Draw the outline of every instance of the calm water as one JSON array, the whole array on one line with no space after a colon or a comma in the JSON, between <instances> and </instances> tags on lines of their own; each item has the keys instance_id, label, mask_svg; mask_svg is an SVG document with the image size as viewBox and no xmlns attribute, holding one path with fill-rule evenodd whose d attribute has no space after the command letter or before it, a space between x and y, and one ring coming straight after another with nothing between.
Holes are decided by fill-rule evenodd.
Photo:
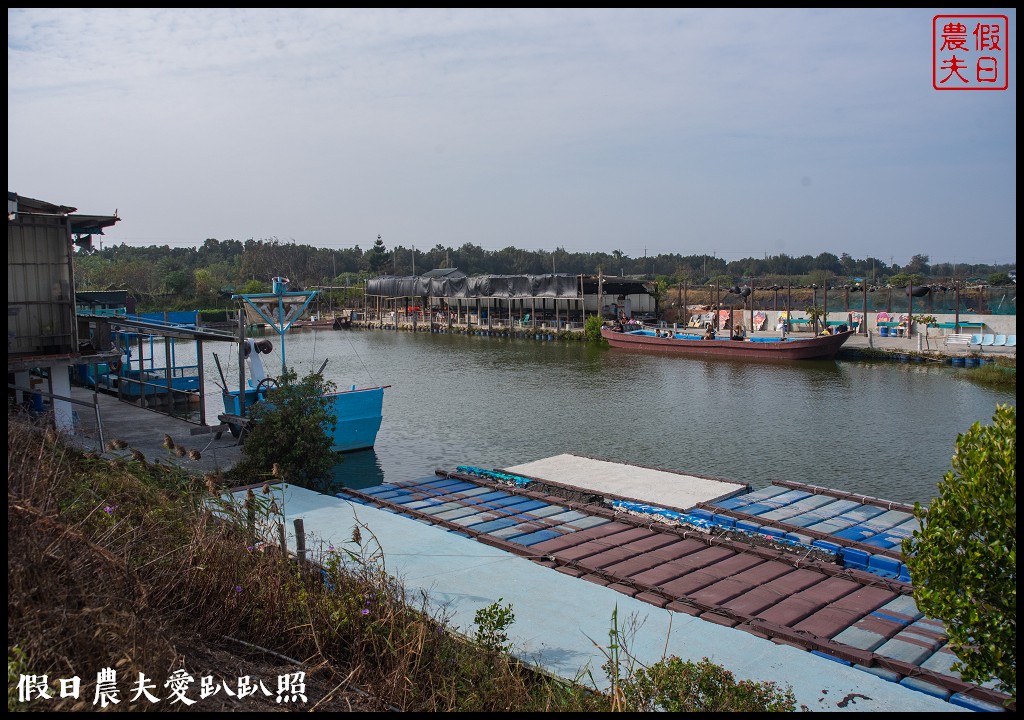
<instances>
[{"instance_id":1,"label":"calm water","mask_svg":"<svg viewBox=\"0 0 1024 720\"><path fill-rule=\"evenodd\" d=\"M385 384L384 418L375 449L348 455L335 472L335 482L355 488L414 478L466 464L495 469L563 453L573 453L747 482L757 488L777 479L805 482L905 502L930 502L950 464L956 437L975 422L990 423L997 403L1016 404L1015 394L986 389L965 379L972 369L884 362L834 361L789 365L666 357L572 343L443 334L364 330L301 330L287 334L286 360L301 376L329 359L324 375L340 387ZM221 410L213 352L218 354L231 388L237 386L237 353L234 345L209 343L204 348L210 423ZM280 342L273 334L274 352L264 356L269 375L281 372ZM193 352L191 342L176 346L177 363L184 364Z\"/></svg>"}]
</instances>

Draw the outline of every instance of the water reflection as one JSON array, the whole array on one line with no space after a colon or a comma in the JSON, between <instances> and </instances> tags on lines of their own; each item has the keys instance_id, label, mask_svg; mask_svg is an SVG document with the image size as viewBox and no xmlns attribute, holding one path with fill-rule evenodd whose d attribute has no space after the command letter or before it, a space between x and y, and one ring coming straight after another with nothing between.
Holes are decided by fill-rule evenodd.
<instances>
[{"instance_id":1,"label":"water reflection","mask_svg":"<svg viewBox=\"0 0 1024 720\"><path fill-rule=\"evenodd\" d=\"M384 470L375 449L361 451L344 454L342 462L336 465L332 469L330 478L324 483L324 487L316 490L329 494L333 494L345 488L354 489L364 489L384 484Z\"/></svg>"}]
</instances>

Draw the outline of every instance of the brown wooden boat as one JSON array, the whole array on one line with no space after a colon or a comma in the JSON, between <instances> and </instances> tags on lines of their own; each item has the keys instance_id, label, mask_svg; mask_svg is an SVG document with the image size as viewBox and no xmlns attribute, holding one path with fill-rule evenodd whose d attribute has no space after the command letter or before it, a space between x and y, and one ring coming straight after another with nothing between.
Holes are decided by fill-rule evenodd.
<instances>
[{"instance_id":1,"label":"brown wooden boat","mask_svg":"<svg viewBox=\"0 0 1024 720\"><path fill-rule=\"evenodd\" d=\"M833 359L846 340L852 335L853 331L807 338L782 338L773 336L751 337L741 340L734 340L726 336L715 339L703 339L701 335L646 328L635 330L619 330L613 327L604 326L601 331L602 336L614 347L700 357L766 360L810 360Z\"/></svg>"}]
</instances>

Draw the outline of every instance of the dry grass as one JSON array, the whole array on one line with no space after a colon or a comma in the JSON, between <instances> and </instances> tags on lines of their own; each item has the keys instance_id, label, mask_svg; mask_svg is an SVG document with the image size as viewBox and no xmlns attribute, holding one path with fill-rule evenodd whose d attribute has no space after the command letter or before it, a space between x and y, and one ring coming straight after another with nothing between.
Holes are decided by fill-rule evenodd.
<instances>
[{"instance_id":1,"label":"dry grass","mask_svg":"<svg viewBox=\"0 0 1024 720\"><path fill-rule=\"evenodd\" d=\"M9 670L47 676L52 689L60 678L81 677L81 699L35 700L27 709L92 710L97 672L106 667L117 669L122 702L110 710L177 710L181 705L128 700L138 673L145 673L165 698L164 679L182 667L196 680L188 696L198 700L200 675L211 675L233 686L243 674L263 680L276 697L254 696L244 702L218 694L198 701L191 710L322 710L349 711L399 709L405 711L608 710L608 700L581 687L554 680L517 663L511 656L472 644L426 612L426 598L408 598L403 588L385 575L378 559L337 552L324 568L298 564L274 547L254 542L243 513L231 516L209 510L221 490L212 478L194 478L173 467L136 461L128 450L114 460L86 456L64 444L60 438L9 414L8 595ZM276 702L277 675L305 671L307 703L291 708Z\"/></svg>"}]
</instances>

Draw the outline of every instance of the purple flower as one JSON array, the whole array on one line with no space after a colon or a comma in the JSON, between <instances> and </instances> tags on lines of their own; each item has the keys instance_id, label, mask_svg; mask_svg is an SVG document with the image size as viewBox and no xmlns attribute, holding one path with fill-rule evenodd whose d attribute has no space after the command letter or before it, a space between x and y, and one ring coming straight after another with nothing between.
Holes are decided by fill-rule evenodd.
<instances>
[{"instance_id":1,"label":"purple flower","mask_svg":"<svg viewBox=\"0 0 1024 720\"><path fill-rule=\"evenodd\" d=\"M366 608L365 608L361 610L361 614L364 615L368 615L370 611Z\"/></svg>"},{"instance_id":2,"label":"purple flower","mask_svg":"<svg viewBox=\"0 0 1024 720\"><path fill-rule=\"evenodd\" d=\"M109 505L103 508L105 513L110 514L114 511L114 506L109 506Z\"/></svg>"},{"instance_id":3,"label":"purple flower","mask_svg":"<svg viewBox=\"0 0 1024 720\"><path fill-rule=\"evenodd\" d=\"M234 591L237 593L241 593L243 588L239 585L237 585L234 587Z\"/></svg>"},{"instance_id":4,"label":"purple flower","mask_svg":"<svg viewBox=\"0 0 1024 720\"><path fill-rule=\"evenodd\" d=\"M332 543L330 546L329 544L328 551L330 552L334 552L335 550L335 548Z\"/></svg>"}]
</instances>

